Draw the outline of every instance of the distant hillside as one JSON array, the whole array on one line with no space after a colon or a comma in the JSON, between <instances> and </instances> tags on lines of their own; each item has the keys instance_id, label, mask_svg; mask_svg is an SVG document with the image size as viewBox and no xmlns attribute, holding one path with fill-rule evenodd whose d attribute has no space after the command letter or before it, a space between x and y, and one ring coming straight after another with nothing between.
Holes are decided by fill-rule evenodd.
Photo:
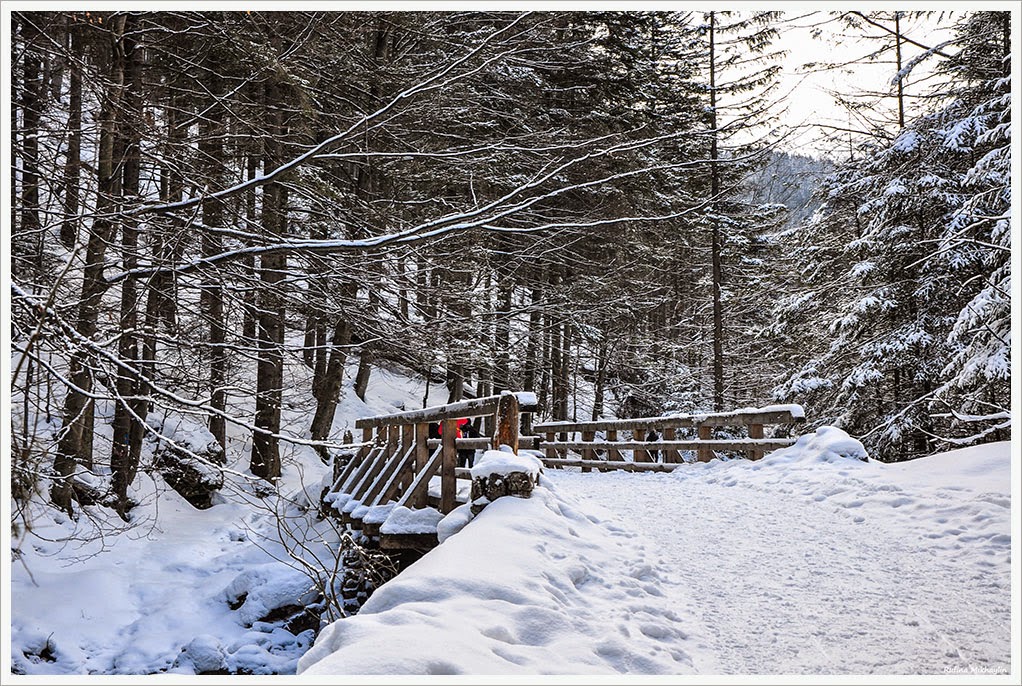
<instances>
[{"instance_id":1,"label":"distant hillside","mask_svg":"<svg viewBox=\"0 0 1022 686\"><path fill-rule=\"evenodd\" d=\"M819 200L814 196L823 178L834 170L834 164L828 160L783 152L772 152L763 168L747 177L745 184L746 201L753 203L776 203L785 205L789 212L787 226L797 225L812 215L819 205Z\"/></svg>"}]
</instances>

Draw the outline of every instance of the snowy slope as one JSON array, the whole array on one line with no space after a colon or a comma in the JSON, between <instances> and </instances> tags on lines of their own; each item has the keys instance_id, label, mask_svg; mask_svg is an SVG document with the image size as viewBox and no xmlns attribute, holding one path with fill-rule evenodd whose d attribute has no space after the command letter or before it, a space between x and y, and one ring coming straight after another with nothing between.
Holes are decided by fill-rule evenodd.
<instances>
[{"instance_id":1,"label":"snowy slope","mask_svg":"<svg viewBox=\"0 0 1022 686\"><path fill-rule=\"evenodd\" d=\"M164 671L186 674L202 671L239 671L256 674L294 673L298 657L312 645L312 632L291 633L257 621L275 608L302 600L313 581L294 566L278 532L276 514L289 498L314 499L327 468L308 447L283 445L284 472L279 487L286 500L254 497L252 480L247 478L251 433L229 424L227 459L233 471L214 507L197 511L161 481L140 473L130 494L140 505L132 510L132 523L128 527L108 509L95 507L77 523L37 501L31 504L33 532L12 541L21 551L10 564L10 648L14 669L27 674L146 674ZM354 359L346 371L344 393L334 419L336 440L360 417L416 407L426 388L423 380L398 369L374 368L365 403L350 390L357 363ZM307 438L312 402L291 397L283 404L283 430ZM161 427L179 442L206 432L174 415ZM288 367L291 388L308 388L308 369L297 363ZM329 523L314 523L310 535L331 543L337 538ZM101 405L96 432L109 435L109 404ZM251 398L236 397L234 412L243 417L251 413ZM430 402L446 401L446 388L433 384ZM150 461L152 444L146 443L142 460ZM329 560L320 542L311 551ZM235 610L230 607L245 592L245 602ZM303 553L284 537L290 552ZM164 420L160 412L151 416L155 423ZM292 527L307 520L299 516Z\"/></svg>"},{"instance_id":2,"label":"snowy slope","mask_svg":"<svg viewBox=\"0 0 1022 686\"><path fill-rule=\"evenodd\" d=\"M357 615L329 625L299 664L299 674L689 674L715 671L715 666L697 619L664 602L668 594L665 568L659 565L647 546L619 522L592 515L560 491L539 487L530 499L503 498L491 504L460 532L377 591Z\"/></svg>"},{"instance_id":3,"label":"snowy slope","mask_svg":"<svg viewBox=\"0 0 1022 686\"><path fill-rule=\"evenodd\" d=\"M301 674L710 674L1005 674L1010 666L1010 589L1009 446L1003 443L956 451L895 466L853 459L862 446L839 430L826 429L758 462L737 461L696 464L669 474L549 472L533 500L502 499L376 594L358 616L332 624L299 663Z\"/></svg>"}]
</instances>

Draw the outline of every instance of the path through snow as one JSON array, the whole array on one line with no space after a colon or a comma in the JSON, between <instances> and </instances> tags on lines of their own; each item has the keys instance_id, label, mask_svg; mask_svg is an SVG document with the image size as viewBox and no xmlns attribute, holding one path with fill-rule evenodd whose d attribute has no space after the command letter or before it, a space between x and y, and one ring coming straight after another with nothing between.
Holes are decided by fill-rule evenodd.
<instances>
[{"instance_id":1,"label":"path through snow","mask_svg":"<svg viewBox=\"0 0 1022 686\"><path fill-rule=\"evenodd\" d=\"M1005 443L935 456L900 465L839 461L769 459L755 463L743 461L689 465L672 474L591 473L551 470L546 473L555 486L610 510L642 533L658 548L673 576L679 609L703 619L723 673L967 673L1004 674L1010 669L1010 573L1009 444Z\"/></svg>"}]
</instances>

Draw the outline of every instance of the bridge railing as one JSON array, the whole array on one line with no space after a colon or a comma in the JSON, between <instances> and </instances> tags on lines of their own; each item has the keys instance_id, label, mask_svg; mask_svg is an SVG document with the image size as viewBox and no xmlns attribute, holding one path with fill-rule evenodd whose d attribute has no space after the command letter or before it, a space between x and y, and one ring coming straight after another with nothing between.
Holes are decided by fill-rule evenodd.
<instances>
[{"instance_id":1,"label":"bridge railing","mask_svg":"<svg viewBox=\"0 0 1022 686\"><path fill-rule=\"evenodd\" d=\"M418 410L361 418L354 425L362 431L361 446L348 462L336 465L331 492L346 496L343 513L350 516L357 506L368 508L393 502L411 508L421 508L429 505L429 481L439 473L440 479L439 512L448 513L456 507L458 474L457 463L457 450L509 446L517 452L520 445L530 445L532 441L519 436L520 414L536 410L536 399L532 393L507 392L497 395ZM458 420L491 417L487 424L494 427L493 436L482 438L457 438ZM429 439L429 425L441 424L441 439Z\"/></svg>"},{"instance_id":2,"label":"bridge railing","mask_svg":"<svg viewBox=\"0 0 1022 686\"><path fill-rule=\"evenodd\" d=\"M797 404L735 410L729 412L578 422L548 422L535 425L534 429L545 437L541 444L546 453L544 463L551 467L578 466L589 472L592 467L650 471L669 470L683 462L680 451L695 451L698 461L708 461L713 458L714 450L741 451L751 460L760 459L766 452L794 444L794 438L765 438L765 425L781 425L803 423L805 419L802 409ZM743 428L748 437L714 438L714 432L723 427ZM687 430L696 433L695 437L678 437L678 430ZM626 461L621 453L627 450L632 451L632 462ZM650 431L656 431L662 438L646 440ZM568 451L579 453L581 459L568 459ZM604 432L605 440L596 440L596 432ZM652 454L662 458L662 462L653 459ZM596 459L605 451L606 459ZM573 434L580 434L578 439L572 438Z\"/></svg>"}]
</instances>

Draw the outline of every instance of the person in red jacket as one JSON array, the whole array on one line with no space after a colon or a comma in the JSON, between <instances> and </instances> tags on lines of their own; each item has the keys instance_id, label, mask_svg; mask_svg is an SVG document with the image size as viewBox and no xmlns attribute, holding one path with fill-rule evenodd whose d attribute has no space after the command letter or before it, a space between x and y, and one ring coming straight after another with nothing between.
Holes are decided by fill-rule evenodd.
<instances>
[{"instance_id":1,"label":"person in red jacket","mask_svg":"<svg viewBox=\"0 0 1022 686\"><path fill-rule=\"evenodd\" d=\"M471 437L480 437L479 432L475 429L467 418L462 418L457 420L457 429L456 438ZM458 458L458 466L471 468L474 464L475 450L466 448L457 450ZM440 422L438 428L437 435L442 437L442 432L443 422Z\"/></svg>"}]
</instances>

